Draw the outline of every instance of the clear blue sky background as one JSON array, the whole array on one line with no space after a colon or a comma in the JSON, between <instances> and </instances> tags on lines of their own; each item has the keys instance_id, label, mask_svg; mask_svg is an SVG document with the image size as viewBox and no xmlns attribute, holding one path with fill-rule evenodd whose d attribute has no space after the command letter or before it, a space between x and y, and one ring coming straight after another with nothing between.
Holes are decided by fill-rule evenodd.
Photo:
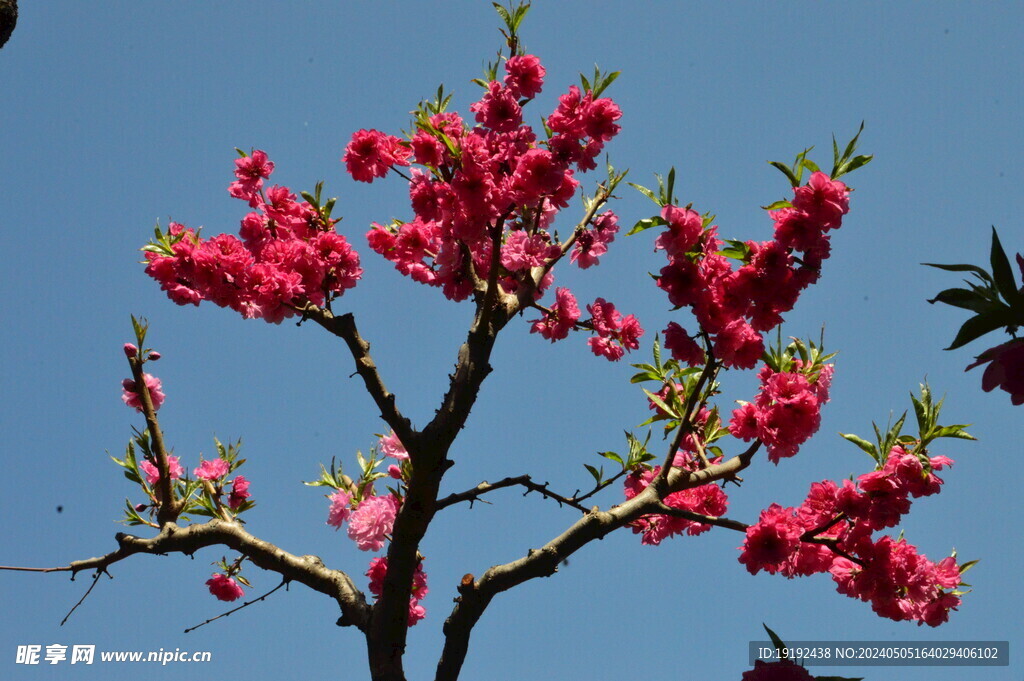
<instances>
[{"instance_id":1,"label":"clear blue sky background","mask_svg":"<svg viewBox=\"0 0 1024 681\"><path fill-rule=\"evenodd\" d=\"M609 92L623 108L622 132L607 151L639 183L676 165L680 200L716 213L723 235L769 239L771 223L758 207L788 195L786 180L766 164L816 144L828 164L831 133L845 140L866 119L862 149L876 161L849 178L856 191L823 279L788 317L784 333L815 337L824 323L828 348L840 350L834 391L818 437L777 468L760 459L731 496L730 516L750 522L768 503L798 504L812 481L865 472L870 461L835 432L870 433L870 423L909 407L908 392L925 378L947 398L946 421L971 423L979 443L951 441L936 449L957 459L941 496L917 501L904 526L907 538L936 561L955 547L963 559L981 558L962 608L938 631L877 618L866 604L838 595L827 575L797 580L748 575L737 559L741 535L724 530L646 548L627 530L583 550L559 574L497 597L474 633L464 679L576 678L619 679L642 670L651 679L738 679L764 621L787 639L1009 639L1016 660L1009 669L849 668L830 671L872 679L1019 679L1022 671L1020 496L1021 415L1004 393L982 393L979 374L962 370L990 341L943 353L965 315L924 301L958 280L919 262L987 262L990 224L998 225L1008 249L1021 250L1022 62L1019 41L1024 9L1019 3L604 3L541 0L523 25L525 45L544 60L549 79L530 120L549 113L558 94L595 63L624 72ZM0 55L0 225L3 235L0 430L0 563L49 567L108 552L125 496L138 496L104 452L120 455L138 418L119 399L130 313L149 317L168 401L160 414L169 440L190 467L220 439L242 437L257 508L247 516L250 530L294 553L314 553L363 583L368 556L325 524L327 503L319 490L302 487L333 456L350 465L383 428L339 341L313 326L272 326L213 307L177 308L143 274L138 251L156 220L174 219L213 233L235 231L246 207L226 194L236 147L266 149L278 166L273 180L304 190L323 178L345 217L342 228L364 255L365 278L337 307L354 312L388 384L413 422L424 425L438 403L472 312L404 279L364 246L368 222L410 215L402 181L356 184L338 162L351 132L370 126L396 133L409 123L407 112L444 82L463 113L478 91L470 81L498 48L497 18L487 2L103 3L23 3L18 29ZM336 605L301 586L186 636L181 631L224 610L202 585L223 553L207 549L192 559L141 556L116 565L64 628L57 625L90 580L0 572L0 678L165 679L196 673L209 677L368 679L362 636L334 626ZM622 432L647 418L646 399L628 380L631 368L591 356L581 336L551 347L517 321L504 333L470 424L457 444L445 491L527 472L569 493L587 484L594 451L623 448ZM431 678L456 581L542 545L575 519L576 512L508 491L471 510L465 504L440 514L423 547L430 584L428 619L411 631L406 665L411 679ZM663 265L646 234L617 241L598 269L562 275L583 301L603 296L640 317L650 339L670 318L667 301L646 276ZM27 667L14 665L17 644L96 644L99 650L210 649L215 661L200 668L118 665ZM613 209L628 222L651 214L653 205L627 189ZM752 375L728 377L723 405L753 396ZM257 594L278 584L273 575L248 570ZM622 499L616 488L599 499L605 507Z\"/></svg>"}]
</instances>

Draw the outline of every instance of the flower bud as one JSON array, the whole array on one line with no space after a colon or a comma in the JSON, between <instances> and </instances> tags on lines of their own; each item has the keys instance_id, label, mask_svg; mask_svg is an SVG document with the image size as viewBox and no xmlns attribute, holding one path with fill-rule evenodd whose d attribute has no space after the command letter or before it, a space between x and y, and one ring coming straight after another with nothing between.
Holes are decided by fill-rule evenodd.
<instances>
[{"instance_id":1,"label":"flower bud","mask_svg":"<svg viewBox=\"0 0 1024 681\"><path fill-rule=\"evenodd\" d=\"M161 358L161 354L160 353L155 351L152 351L148 353L147 359L150 361L156 361L160 359Z\"/></svg>"},{"instance_id":2,"label":"flower bud","mask_svg":"<svg viewBox=\"0 0 1024 681\"><path fill-rule=\"evenodd\" d=\"M134 344L126 343L123 348L124 353L128 358L132 358L136 356L138 352L138 348Z\"/></svg>"},{"instance_id":3,"label":"flower bud","mask_svg":"<svg viewBox=\"0 0 1024 681\"><path fill-rule=\"evenodd\" d=\"M148 504L140 503L134 507L136 512L141 512L147 509L148 508Z\"/></svg>"},{"instance_id":4,"label":"flower bud","mask_svg":"<svg viewBox=\"0 0 1024 681\"><path fill-rule=\"evenodd\" d=\"M400 467L397 465L390 465L387 472L390 477L394 479L402 479L402 473Z\"/></svg>"}]
</instances>

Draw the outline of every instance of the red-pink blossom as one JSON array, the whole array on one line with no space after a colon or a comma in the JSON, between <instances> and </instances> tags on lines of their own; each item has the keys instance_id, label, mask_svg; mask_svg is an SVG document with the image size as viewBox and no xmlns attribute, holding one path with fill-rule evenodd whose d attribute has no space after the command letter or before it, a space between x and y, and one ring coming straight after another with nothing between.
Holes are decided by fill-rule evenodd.
<instances>
[{"instance_id":1,"label":"red-pink blossom","mask_svg":"<svg viewBox=\"0 0 1024 681\"><path fill-rule=\"evenodd\" d=\"M560 286L555 292L555 302L552 306L549 314L545 314L541 319L532 320L531 333L540 333L542 337L554 341L564 339L574 327L580 316L580 311L576 299L569 289Z\"/></svg>"},{"instance_id":2,"label":"red-pink blossom","mask_svg":"<svg viewBox=\"0 0 1024 681\"><path fill-rule=\"evenodd\" d=\"M587 306L587 310L592 314L591 324L598 337L589 339L588 343L596 356L604 356L611 361L616 361L621 358L626 350L634 350L639 348L639 339L644 332L635 316L631 315L624 317L616 310L614 305L601 298L597 298L594 303Z\"/></svg>"},{"instance_id":3,"label":"red-pink blossom","mask_svg":"<svg viewBox=\"0 0 1024 681\"><path fill-rule=\"evenodd\" d=\"M824 230L840 227L842 216L849 211L849 190L843 182L829 178L825 173L818 171L811 175L806 185L794 189L793 207L804 212Z\"/></svg>"},{"instance_id":4,"label":"red-pink blossom","mask_svg":"<svg viewBox=\"0 0 1024 681\"><path fill-rule=\"evenodd\" d=\"M196 478L212 481L227 475L230 471L230 464L226 460L219 458L207 460L201 462L200 466L194 469L193 474Z\"/></svg>"},{"instance_id":5,"label":"red-pink blossom","mask_svg":"<svg viewBox=\"0 0 1024 681\"><path fill-rule=\"evenodd\" d=\"M665 348L671 351L672 358L692 366L699 366L705 363L705 352L690 335L676 322L670 322L663 332Z\"/></svg>"},{"instance_id":6,"label":"red-pink blossom","mask_svg":"<svg viewBox=\"0 0 1024 681\"><path fill-rule=\"evenodd\" d=\"M982 385L984 391L989 392L997 387L1010 394L1011 404L1016 405L1024 404L1024 339L1014 339L1000 345L990 348L977 357L977 361L968 366L966 370L988 363L983 374Z\"/></svg>"},{"instance_id":7,"label":"red-pink blossom","mask_svg":"<svg viewBox=\"0 0 1024 681\"><path fill-rule=\"evenodd\" d=\"M413 575L412 588L410 598L410 605L407 626L413 626L426 617L426 612L420 602L429 592L427 584L427 576L420 561L417 565ZM371 560L369 568L365 574L369 579L369 591L378 599L383 589L383 583L388 570L387 557L376 557Z\"/></svg>"},{"instance_id":8,"label":"red-pink blossom","mask_svg":"<svg viewBox=\"0 0 1024 681\"><path fill-rule=\"evenodd\" d=\"M122 382L122 401L128 406L135 409L140 412L143 411L143 405L136 382L131 379L124 379ZM162 405L165 399L165 395L162 391L162 384L159 378L153 376L147 373L143 373L143 378L146 388L149 394L154 411L159 409Z\"/></svg>"},{"instance_id":9,"label":"red-pink blossom","mask_svg":"<svg viewBox=\"0 0 1024 681\"><path fill-rule=\"evenodd\" d=\"M509 58L505 64L506 75L503 82L514 97L519 98L531 99L541 92L546 71L540 62L539 58L533 55L517 55Z\"/></svg>"},{"instance_id":10,"label":"red-pink blossom","mask_svg":"<svg viewBox=\"0 0 1024 681\"><path fill-rule=\"evenodd\" d=\"M233 510L237 510L251 495L249 491L250 482L243 476L239 475L234 478L232 484L232 488L229 497L229 507Z\"/></svg>"},{"instance_id":11,"label":"red-pink blossom","mask_svg":"<svg viewBox=\"0 0 1024 681\"><path fill-rule=\"evenodd\" d=\"M211 594L221 601L234 601L244 595L242 587L233 579L221 573L215 573L206 583Z\"/></svg>"},{"instance_id":12,"label":"red-pink blossom","mask_svg":"<svg viewBox=\"0 0 1024 681\"><path fill-rule=\"evenodd\" d=\"M570 256L570 261L577 264L581 269L586 269L599 263L599 257L604 255L607 251L609 243L613 242L619 227L617 216L611 211L607 211L593 219L593 227L579 232L572 252Z\"/></svg>"},{"instance_id":13,"label":"red-pink blossom","mask_svg":"<svg viewBox=\"0 0 1024 681\"><path fill-rule=\"evenodd\" d=\"M814 681L814 677L803 667L790 660L781 660L769 662L756 659L754 669L742 673L741 681Z\"/></svg>"},{"instance_id":14,"label":"red-pink blossom","mask_svg":"<svg viewBox=\"0 0 1024 681\"><path fill-rule=\"evenodd\" d=\"M482 99L470 106L470 110L476 113L475 120L486 128L496 132L510 132L522 124L522 110L510 88L504 87L495 80L488 84L487 91Z\"/></svg>"},{"instance_id":15,"label":"red-pink blossom","mask_svg":"<svg viewBox=\"0 0 1024 681\"><path fill-rule=\"evenodd\" d=\"M384 177L393 165L407 166L411 151L402 145L398 138L377 131L364 129L356 132L347 146L345 154L342 160L346 165L348 171L356 181L371 182L376 178Z\"/></svg>"},{"instance_id":16,"label":"red-pink blossom","mask_svg":"<svg viewBox=\"0 0 1024 681\"><path fill-rule=\"evenodd\" d=\"M758 522L747 529L739 561L745 564L748 571L753 575L762 570L773 574L783 569L783 564L793 555L800 545L800 538L806 529L799 522L794 509L782 507L773 503L769 508L762 511Z\"/></svg>"}]
</instances>

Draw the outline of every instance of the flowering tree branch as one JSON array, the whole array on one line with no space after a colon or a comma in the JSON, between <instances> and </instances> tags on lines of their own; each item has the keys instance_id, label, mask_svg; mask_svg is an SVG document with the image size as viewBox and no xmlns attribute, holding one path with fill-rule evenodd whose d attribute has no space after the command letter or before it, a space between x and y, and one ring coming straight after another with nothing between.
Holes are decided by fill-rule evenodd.
<instances>
[{"instance_id":1,"label":"flowering tree branch","mask_svg":"<svg viewBox=\"0 0 1024 681\"><path fill-rule=\"evenodd\" d=\"M180 527L172 523L165 524L159 534L147 539L120 532L115 536L118 546L116 550L101 556L72 562L66 566L47 568L31 568L31 570L47 572L71 572L72 576L86 570L106 571L109 566L136 554L149 554L164 555L171 553L191 555L201 548L222 545L244 554L251 562L262 569L277 573L287 580L301 583L336 600L342 613L338 626L352 626L365 631L369 621L370 609L363 595L345 572L327 568L319 557L310 555L296 556L247 532L239 523L214 519L204 523Z\"/></svg>"},{"instance_id":2,"label":"flowering tree branch","mask_svg":"<svg viewBox=\"0 0 1024 681\"><path fill-rule=\"evenodd\" d=\"M578 491L574 496L570 497L557 493L549 489L549 483L540 484L533 481L531 475L524 475L513 477L507 477L494 483L484 481L475 487L463 492L451 494L437 501L437 510L459 503L468 501L471 505L483 495L501 489L516 486L521 486L526 488L524 495L534 492L538 493L557 502L561 505L569 506L585 513L593 510L581 504L583 501L609 486L628 472L625 468L610 479L604 480L587 493L580 496Z\"/></svg>"}]
</instances>

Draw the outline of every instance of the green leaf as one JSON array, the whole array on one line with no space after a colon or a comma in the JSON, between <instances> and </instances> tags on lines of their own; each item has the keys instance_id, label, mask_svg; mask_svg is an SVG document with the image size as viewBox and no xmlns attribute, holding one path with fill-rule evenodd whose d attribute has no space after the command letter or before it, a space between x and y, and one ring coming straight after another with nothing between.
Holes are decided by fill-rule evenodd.
<instances>
[{"instance_id":1,"label":"green leaf","mask_svg":"<svg viewBox=\"0 0 1024 681\"><path fill-rule=\"evenodd\" d=\"M656 204L660 206L662 205L658 198L653 191L645 187L638 184L632 182L627 183Z\"/></svg>"},{"instance_id":2,"label":"green leaf","mask_svg":"<svg viewBox=\"0 0 1024 681\"><path fill-rule=\"evenodd\" d=\"M961 272L972 272L985 282L994 286L994 281L987 271L977 266L968 264L951 264L921 263L923 265L932 267L946 271Z\"/></svg>"},{"instance_id":3,"label":"green leaf","mask_svg":"<svg viewBox=\"0 0 1024 681\"><path fill-rule=\"evenodd\" d=\"M794 173L788 166L781 162L771 161L770 164L782 172L789 180L792 186L796 187L800 186L800 181Z\"/></svg>"},{"instance_id":4,"label":"green leaf","mask_svg":"<svg viewBox=\"0 0 1024 681\"><path fill-rule=\"evenodd\" d=\"M511 16L506 8L496 2L491 2L499 15L507 26L511 29L513 21Z\"/></svg>"},{"instance_id":5,"label":"green leaf","mask_svg":"<svg viewBox=\"0 0 1024 681\"><path fill-rule=\"evenodd\" d=\"M1015 324L1010 308L1002 307L977 315L966 321L961 327L951 345L945 350L952 350L960 347L992 331Z\"/></svg>"},{"instance_id":6,"label":"green leaf","mask_svg":"<svg viewBox=\"0 0 1024 681\"><path fill-rule=\"evenodd\" d=\"M946 437L960 439L975 440L978 439L968 433L960 426L946 426L934 430L931 435L934 438Z\"/></svg>"},{"instance_id":7,"label":"green leaf","mask_svg":"<svg viewBox=\"0 0 1024 681\"><path fill-rule=\"evenodd\" d=\"M603 471L604 470L600 471L595 467L588 464L584 464L585 467L590 473L594 478L597 484L601 484L603 480Z\"/></svg>"},{"instance_id":8,"label":"green leaf","mask_svg":"<svg viewBox=\"0 0 1024 681\"><path fill-rule=\"evenodd\" d=\"M787 200L778 200L766 206L762 206L762 209L767 210L778 210L783 208L792 207L793 204Z\"/></svg>"},{"instance_id":9,"label":"green leaf","mask_svg":"<svg viewBox=\"0 0 1024 681\"><path fill-rule=\"evenodd\" d=\"M879 461L877 447L873 444L854 434L839 433L842 437L856 445L872 457L874 460Z\"/></svg>"},{"instance_id":10,"label":"green leaf","mask_svg":"<svg viewBox=\"0 0 1024 681\"><path fill-rule=\"evenodd\" d=\"M985 312L993 309L998 306L976 290L972 290L960 288L950 288L942 291L932 299L927 301L932 304L937 302L964 309L967 309L979 313Z\"/></svg>"},{"instance_id":11,"label":"green leaf","mask_svg":"<svg viewBox=\"0 0 1024 681\"><path fill-rule=\"evenodd\" d=\"M648 397L657 407L670 416L680 419L680 415L676 413L675 409L671 407L655 394L643 388L644 392Z\"/></svg>"},{"instance_id":12,"label":"green leaf","mask_svg":"<svg viewBox=\"0 0 1024 681\"><path fill-rule=\"evenodd\" d=\"M780 654L783 659L789 659L784 653L787 647L780 637L764 623L761 624L771 639L773 645Z\"/></svg>"},{"instance_id":13,"label":"green leaf","mask_svg":"<svg viewBox=\"0 0 1024 681\"><path fill-rule=\"evenodd\" d=\"M620 464L620 466L626 466L620 455L615 452L609 451L599 453L599 455L605 458Z\"/></svg>"},{"instance_id":14,"label":"green leaf","mask_svg":"<svg viewBox=\"0 0 1024 681\"><path fill-rule=\"evenodd\" d=\"M962 575L979 563L979 560L972 560L964 563L960 565L959 570L960 574Z\"/></svg>"},{"instance_id":15,"label":"green leaf","mask_svg":"<svg viewBox=\"0 0 1024 681\"><path fill-rule=\"evenodd\" d=\"M1016 305L1021 298L1009 260L1001 244L994 225L992 231L992 245L990 257L993 277L999 292L1010 305Z\"/></svg>"}]
</instances>

